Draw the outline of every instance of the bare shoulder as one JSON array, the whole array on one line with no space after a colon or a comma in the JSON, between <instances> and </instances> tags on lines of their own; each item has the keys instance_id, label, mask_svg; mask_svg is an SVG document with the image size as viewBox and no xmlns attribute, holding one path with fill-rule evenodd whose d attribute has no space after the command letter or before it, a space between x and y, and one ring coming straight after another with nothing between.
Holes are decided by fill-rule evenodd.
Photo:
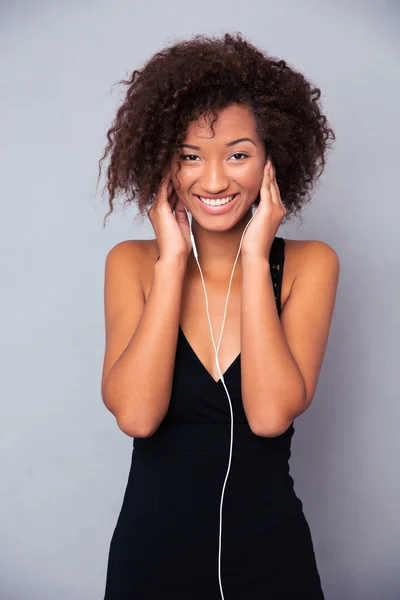
<instances>
[{"instance_id":1,"label":"bare shoulder","mask_svg":"<svg viewBox=\"0 0 400 600\"><path fill-rule=\"evenodd\" d=\"M285 265L294 270L296 275L301 270L309 267L317 262L323 262L335 268L339 266L339 258L335 250L326 242L318 240L296 240L284 238L285 244Z\"/></svg>"},{"instance_id":2,"label":"bare shoulder","mask_svg":"<svg viewBox=\"0 0 400 600\"><path fill-rule=\"evenodd\" d=\"M142 285L143 294L147 297L146 292L151 284L154 268L158 255L158 247L156 239L152 240L146 240L134 239L132 240L125 240L118 243L109 250L106 260L106 265L118 273L122 271L126 274L139 279Z\"/></svg>"},{"instance_id":3,"label":"bare shoulder","mask_svg":"<svg viewBox=\"0 0 400 600\"><path fill-rule=\"evenodd\" d=\"M325 277L334 281L338 279L339 273L339 259L334 249L328 243L318 240L298 240L283 238L285 243L285 254L284 271L282 287L282 309L293 294L294 287L297 279L297 284L306 273L308 278L312 277L320 279L323 272Z\"/></svg>"},{"instance_id":4,"label":"bare shoulder","mask_svg":"<svg viewBox=\"0 0 400 600\"><path fill-rule=\"evenodd\" d=\"M319 240L296 240L292 239L284 238L285 244L285 248L288 252L292 252L297 254L305 252L311 252L320 250L329 253L336 253L334 249L327 243L323 241Z\"/></svg>"},{"instance_id":5,"label":"bare shoulder","mask_svg":"<svg viewBox=\"0 0 400 600\"><path fill-rule=\"evenodd\" d=\"M135 239L133 240L125 240L118 243L109 250L107 258L118 260L118 257L127 257L135 260L140 272L142 265L145 269L148 260L157 260L157 246L154 242L157 240L139 240Z\"/></svg>"}]
</instances>

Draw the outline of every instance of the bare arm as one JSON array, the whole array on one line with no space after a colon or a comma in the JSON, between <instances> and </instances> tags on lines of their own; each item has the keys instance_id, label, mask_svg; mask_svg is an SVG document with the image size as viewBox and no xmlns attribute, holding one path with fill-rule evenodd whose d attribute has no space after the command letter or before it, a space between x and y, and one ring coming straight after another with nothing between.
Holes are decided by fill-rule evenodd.
<instances>
[{"instance_id":1,"label":"bare arm","mask_svg":"<svg viewBox=\"0 0 400 600\"><path fill-rule=\"evenodd\" d=\"M303 265L294 283L292 291L279 319L275 302L269 265L265 260L244 260L242 307L242 382L243 402L248 420L254 432L261 436L274 437L283 433L294 419L305 411L311 404L315 391L327 344L334 307L339 275L339 261L335 252L329 245L319 241L310 241L304 253Z\"/></svg>"},{"instance_id":2,"label":"bare arm","mask_svg":"<svg viewBox=\"0 0 400 600\"><path fill-rule=\"evenodd\" d=\"M121 242L110 251L106 260L104 293L106 328L106 346L102 382L102 397L106 406L114 415L121 430L131 437L146 437L152 435L163 419L168 409L172 385L181 305L182 291L187 259L183 258L160 259L155 266L152 286L146 303L138 271L140 249L131 242Z\"/></svg>"}]
</instances>

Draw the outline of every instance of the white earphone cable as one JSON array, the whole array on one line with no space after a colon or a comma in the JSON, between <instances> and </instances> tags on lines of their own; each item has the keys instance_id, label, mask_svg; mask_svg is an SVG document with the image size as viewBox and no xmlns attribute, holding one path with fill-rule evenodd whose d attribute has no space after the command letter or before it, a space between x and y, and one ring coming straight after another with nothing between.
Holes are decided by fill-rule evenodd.
<instances>
[{"instance_id":1,"label":"white earphone cable","mask_svg":"<svg viewBox=\"0 0 400 600\"><path fill-rule=\"evenodd\" d=\"M208 299L204 279L198 258L197 250L192 230L192 215L185 207L190 227L190 237L192 242L193 252L200 271L205 297L207 314L212 341L214 347L216 363L219 375L227 395L229 402L231 418L231 436L229 458L228 467L223 486L222 491L220 509L219 549L218 558L218 573L220 589L222 600L224 600L221 578L221 561L222 539L222 510L225 487L229 475L232 457L233 439L233 412L232 405L228 390L225 384L224 378L220 366L218 358L218 354L223 332L229 296L233 275L240 252L244 235L251 221L257 212L257 208L251 218L246 225L241 238L239 248L233 267L230 279L224 312L220 336L217 347L216 348L212 328L208 306Z\"/></svg>"}]
</instances>

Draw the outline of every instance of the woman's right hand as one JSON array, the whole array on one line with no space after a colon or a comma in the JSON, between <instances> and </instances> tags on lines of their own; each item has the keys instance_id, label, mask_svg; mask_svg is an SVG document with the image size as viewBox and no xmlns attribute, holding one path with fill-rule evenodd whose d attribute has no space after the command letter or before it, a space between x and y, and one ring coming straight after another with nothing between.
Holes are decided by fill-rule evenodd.
<instances>
[{"instance_id":1,"label":"woman's right hand","mask_svg":"<svg viewBox=\"0 0 400 600\"><path fill-rule=\"evenodd\" d=\"M174 258L183 256L187 258L191 251L192 247L190 236L190 228L188 219L184 205L178 198L172 183L170 172L168 171L161 183L157 192L155 201L147 213L154 230L157 240L160 258L170 257ZM172 211L175 210L175 217Z\"/></svg>"}]
</instances>

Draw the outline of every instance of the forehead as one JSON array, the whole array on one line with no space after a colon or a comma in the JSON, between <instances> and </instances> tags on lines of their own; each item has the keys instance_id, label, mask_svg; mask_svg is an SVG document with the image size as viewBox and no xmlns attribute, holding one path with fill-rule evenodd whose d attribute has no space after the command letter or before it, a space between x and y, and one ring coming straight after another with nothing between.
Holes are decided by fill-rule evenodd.
<instances>
[{"instance_id":1,"label":"forehead","mask_svg":"<svg viewBox=\"0 0 400 600\"><path fill-rule=\"evenodd\" d=\"M190 139L213 140L221 141L234 139L235 136L238 137L250 136L257 137L256 124L252 110L248 106L240 104L235 104L217 111L218 116L218 120L214 122L211 129L212 116L206 117L202 116L189 124L186 134L186 141Z\"/></svg>"}]
</instances>

